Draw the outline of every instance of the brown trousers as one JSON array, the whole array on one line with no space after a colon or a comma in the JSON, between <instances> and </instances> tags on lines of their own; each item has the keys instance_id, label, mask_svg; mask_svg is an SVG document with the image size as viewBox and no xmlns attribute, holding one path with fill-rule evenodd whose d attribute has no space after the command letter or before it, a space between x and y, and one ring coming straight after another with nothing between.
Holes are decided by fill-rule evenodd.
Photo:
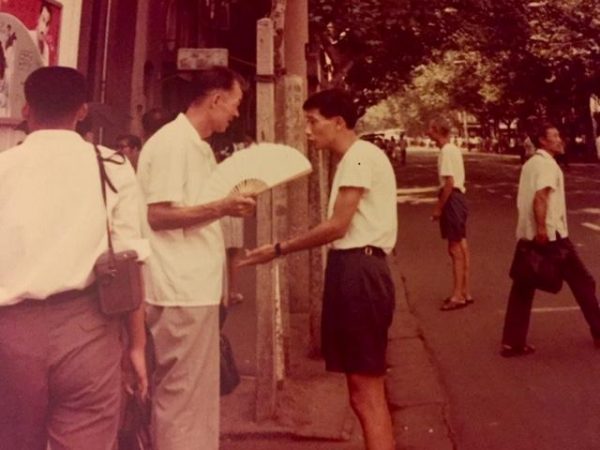
<instances>
[{"instance_id":1,"label":"brown trousers","mask_svg":"<svg viewBox=\"0 0 600 450\"><path fill-rule=\"evenodd\" d=\"M95 294L85 294L74 299L41 301L27 300L14 306L0 307L0 450L46 450L48 443L52 450L111 450L115 447L118 424L121 383L119 325L117 320L107 318L99 312Z\"/></svg>"}]
</instances>

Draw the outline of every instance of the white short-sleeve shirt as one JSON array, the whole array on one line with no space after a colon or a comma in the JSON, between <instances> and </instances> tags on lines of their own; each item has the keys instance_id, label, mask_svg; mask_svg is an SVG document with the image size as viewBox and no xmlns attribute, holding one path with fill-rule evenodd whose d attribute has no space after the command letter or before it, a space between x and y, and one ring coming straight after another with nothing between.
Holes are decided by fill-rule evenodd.
<instances>
[{"instance_id":1,"label":"white short-sleeve shirt","mask_svg":"<svg viewBox=\"0 0 600 450\"><path fill-rule=\"evenodd\" d=\"M222 282L225 253L222 231L218 220L186 228L157 231L152 230L145 219L143 229L150 242L152 254L148 262L151 282L147 287L147 302L162 306L202 306L219 304L222 293ZM216 161L210 145L202 140L185 115L180 113L177 118L160 129L149 139L142 149L138 164L138 178L146 204L169 202L177 206L194 206L201 203L201 192L206 181L216 166Z\"/></svg>"},{"instance_id":2,"label":"white short-sleeve shirt","mask_svg":"<svg viewBox=\"0 0 600 450\"><path fill-rule=\"evenodd\" d=\"M440 186L441 188L444 184L444 177L452 176L454 181L454 187L465 193L465 173L463 159L461 150L455 145L451 143L446 143L441 149L438 156L438 171Z\"/></svg>"},{"instance_id":3,"label":"white short-sleeve shirt","mask_svg":"<svg viewBox=\"0 0 600 450\"><path fill-rule=\"evenodd\" d=\"M518 219L516 234L517 239L534 239L536 232L536 225L534 213L534 198L536 192L545 188L551 187L546 218L546 229L550 240L555 241L557 232L563 238L568 236L564 181L563 174L555 159L548 152L539 149L523 166L520 177L517 197Z\"/></svg>"},{"instance_id":4,"label":"white short-sleeve shirt","mask_svg":"<svg viewBox=\"0 0 600 450\"><path fill-rule=\"evenodd\" d=\"M85 141L72 130L38 130L28 135L22 144L0 153L0 307L18 303L25 299L43 300L51 295L65 291L84 288L94 282L93 267L98 257L108 250L106 227L107 210L115 250L134 249L142 260L148 256L150 246L141 236L140 223L140 196L133 169L129 163L110 149L99 147L104 158L113 158L121 164L105 163L106 172L117 193L107 188L107 207L103 202L98 164L93 145Z\"/></svg>"},{"instance_id":5,"label":"white short-sleeve shirt","mask_svg":"<svg viewBox=\"0 0 600 450\"><path fill-rule=\"evenodd\" d=\"M363 247L369 245L381 248L388 253L392 250L395 244L397 235L397 195L395 175L392 167L387 157L383 151L367 141L357 140L343 156L338 164L333 181L328 209L328 217L332 216L337 195L341 187L356 187L363 188L364 192L345 236L333 242L332 247L336 249L345 249Z\"/></svg>"}]
</instances>

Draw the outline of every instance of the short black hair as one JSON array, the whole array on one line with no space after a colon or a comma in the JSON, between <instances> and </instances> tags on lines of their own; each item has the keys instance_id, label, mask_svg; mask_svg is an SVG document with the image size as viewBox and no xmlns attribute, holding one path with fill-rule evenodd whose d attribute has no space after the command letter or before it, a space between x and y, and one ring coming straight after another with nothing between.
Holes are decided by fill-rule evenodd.
<instances>
[{"instance_id":1,"label":"short black hair","mask_svg":"<svg viewBox=\"0 0 600 450\"><path fill-rule=\"evenodd\" d=\"M323 117L328 118L339 116L344 120L348 129L354 129L354 128L359 117L357 105L349 92L339 89L328 89L316 93L310 96L303 104L303 110L306 111L316 109Z\"/></svg>"},{"instance_id":2,"label":"short black hair","mask_svg":"<svg viewBox=\"0 0 600 450\"><path fill-rule=\"evenodd\" d=\"M117 135L116 141L117 143L121 141L125 141L129 147L136 148L139 150L137 151L141 150L142 144L141 139L137 136L130 134L123 134L118 136Z\"/></svg>"},{"instance_id":3,"label":"short black hair","mask_svg":"<svg viewBox=\"0 0 600 450\"><path fill-rule=\"evenodd\" d=\"M190 104L198 103L205 99L212 91L217 90L229 91L234 88L236 82L240 85L241 89L245 90L247 84L243 77L238 73L224 66L214 66L194 73L190 82L188 91Z\"/></svg>"},{"instance_id":4,"label":"short black hair","mask_svg":"<svg viewBox=\"0 0 600 450\"><path fill-rule=\"evenodd\" d=\"M38 121L48 123L54 123L59 122L75 114L86 101L86 79L78 70L68 67L52 66L39 68L30 74L25 82L24 88L26 100Z\"/></svg>"},{"instance_id":5,"label":"short black hair","mask_svg":"<svg viewBox=\"0 0 600 450\"><path fill-rule=\"evenodd\" d=\"M531 133L530 137L535 146L539 148L541 144L540 140L547 137L548 130L553 129L559 129L553 122L547 120L543 120L536 123L534 123L531 129Z\"/></svg>"}]
</instances>

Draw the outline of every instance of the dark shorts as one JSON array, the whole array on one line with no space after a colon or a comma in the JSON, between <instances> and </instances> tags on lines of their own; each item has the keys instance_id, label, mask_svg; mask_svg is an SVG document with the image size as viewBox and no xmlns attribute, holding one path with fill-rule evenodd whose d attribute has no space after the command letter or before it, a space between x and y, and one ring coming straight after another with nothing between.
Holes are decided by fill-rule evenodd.
<instances>
[{"instance_id":1,"label":"dark shorts","mask_svg":"<svg viewBox=\"0 0 600 450\"><path fill-rule=\"evenodd\" d=\"M442 238L450 241L457 242L466 237L466 224L468 213L468 209L465 196L459 189L454 189L443 207L440 219L440 228Z\"/></svg>"},{"instance_id":2,"label":"dark shorts","mask_svg":"<svg viewBox=\"0 0 600 450\"><path fill-rule=\"evenodd\" d=\"M389 268L382 250L376 249L370 254L362 249L334 250L329 251L325 279L322 324L322 349L328 371L374 375L383 375L387 369L385 359L388 338L387 333L392 320L395 303L395 291Z\"/></svg>"}]
</instances>

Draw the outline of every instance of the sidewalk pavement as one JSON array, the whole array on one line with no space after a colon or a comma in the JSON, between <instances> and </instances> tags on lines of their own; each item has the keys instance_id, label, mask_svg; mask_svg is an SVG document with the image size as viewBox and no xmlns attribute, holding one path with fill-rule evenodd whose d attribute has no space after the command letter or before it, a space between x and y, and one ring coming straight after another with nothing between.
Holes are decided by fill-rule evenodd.
<instances>
[{"instance_id":1,"label":"sidewalk pavement","mask_svg":"<svg viewBox=\"0 0 600 450\"><path fill-rule=\"evenodd\" d=\"M253 421L252 413L254 405L254 377L244 377L242 383L233 394L222 398L221 413L221 450L251 449L262 450L358 450L364 448L359 424L349 406L344 375L325 373L323 362L298 354L298 350L307 348L302 340L306 338L306 318L296 315L293 319L293 335L289 342L300 344L293 347L291 360L295 362L294 377L286 379L281 389L275 417L272 421L258 424ZM392 255L389 260L396 287L396 312L389 334L388 361L390 366L386 381L387 395L393 420L397 449L424 450L452 450L454 446L448 419L448 401L426 341L410 307L410 293L396 257Z\"/></svg>"}]
</instances>

